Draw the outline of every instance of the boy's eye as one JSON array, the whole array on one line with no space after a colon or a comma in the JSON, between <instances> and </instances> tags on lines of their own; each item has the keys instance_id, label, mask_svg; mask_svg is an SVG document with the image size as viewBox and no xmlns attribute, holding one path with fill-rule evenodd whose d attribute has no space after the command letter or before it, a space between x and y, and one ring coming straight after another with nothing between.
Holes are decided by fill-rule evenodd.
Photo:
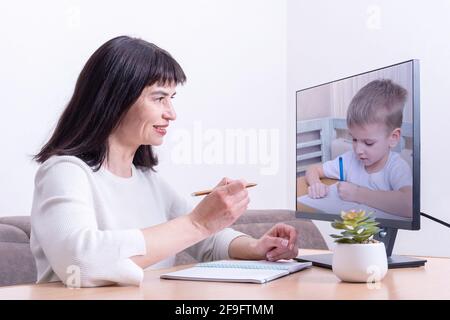
<instances>
[{"instance_id":1,"label":"boy's eye","mask_svg":"<svg viewBox=\"0 0 450 320\"><path fill-rule=\"evenodd\" d=\"M365 142L364 141L365 145L370 146L374 145L374 142ZM355 144L357 141L357 139L353 138L352 140Z\"/></svg>"}]
</instances>

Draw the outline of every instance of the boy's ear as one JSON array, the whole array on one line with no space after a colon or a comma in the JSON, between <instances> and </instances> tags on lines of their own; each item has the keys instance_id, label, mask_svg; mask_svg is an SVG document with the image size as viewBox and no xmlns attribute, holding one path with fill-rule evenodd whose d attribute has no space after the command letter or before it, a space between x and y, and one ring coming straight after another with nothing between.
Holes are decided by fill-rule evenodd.
<instances>
[{"instance_id":1,"label":"boy's ear","mask_svg":"<svg viewBox=\"0 0 450 320\"><path fill-rule=\"evenodd\" d=\"M399 128L395 128L391 133L389 138L390 142L389 144L391 148L393 148L397 145L400 140L401 134L401 129Z\"/></svg>"}]
</instances>

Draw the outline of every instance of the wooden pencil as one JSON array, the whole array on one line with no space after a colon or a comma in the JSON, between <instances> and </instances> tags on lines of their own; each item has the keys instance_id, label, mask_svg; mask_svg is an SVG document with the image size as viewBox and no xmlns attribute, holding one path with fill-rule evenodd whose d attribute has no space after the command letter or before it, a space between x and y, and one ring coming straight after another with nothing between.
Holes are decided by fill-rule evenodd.
<instances>
[{"instance_id":1,"label":"wooden pencil","mask_svg":"<svg viewBox=\"0 0 450 320\"><path fill-rule=\"evenodd\" d=\"M213 190L214 189L210 189L208 190L198 191L191 194L193 196L197 196L206 195L212 192ZM249 183L244 187L247 188L253 187L257 185L256 183Z\"/></svg>"}]
</instances>

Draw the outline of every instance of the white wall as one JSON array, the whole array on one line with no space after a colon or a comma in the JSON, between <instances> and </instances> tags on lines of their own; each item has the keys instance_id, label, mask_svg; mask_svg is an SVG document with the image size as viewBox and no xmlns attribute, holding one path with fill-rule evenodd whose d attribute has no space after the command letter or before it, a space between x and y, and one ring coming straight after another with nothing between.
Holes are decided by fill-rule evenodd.
<instances>
[{"instance_id":1,"label":"white wall","mask_svg":"<svg viewBox=\"0 0 450 320\"><path fill-rule=\"evenodd\" d=\"M184 0L160 1L45 1L31 1L0 2L0 97L1 105L0 148L1 152L0 179L0 216L29 214L33 189L33 179L37 166L31 162L29 155L36 153L52 132L56 121L72 93L76 79L88 57L106 40L122 34L137 36L154 43L167 50L177 59L187 74L188 82L180 89L174 102L178 117L165 139L166 143L159 151L161 164L159 170L169 182L176 186L181 194L188 196L194 191L212 187L224 176L257 182L259 186L250 190L253 208L285 206L286 181L286 168L279 156L285 154L284 144L279 143L285 139L284 123L286 118L286 3L275 0L228 1ZM237 159L221 164L231 154L240 148L233 137L226 135L226 130L242 129L258 138L251 144L244 141L243 148L252 148L252 158ZM188 149L197 156L191 159L181 159L171 152ZM267 132L273 140L273 151L264 152L264 136ZM216 153L215 158L202 156L212 148Z\"/></svg>"},{"instance_id":2,"label":"white wall","mask_svg":"<svg viewBox=\"0 0 450 320\"><path fill-rule=\"evenodd\" d=\"M450 205L446 181L450 181L450 171L435 163L444 163L450 154L445 141L450 136L447 130L450 113L445 95L450 85L450 44L447 40L450 28L448 1L440 0L429 6L423 1L308 1L293 1L261 0L181 1L55 1L35 1L0 2L0 99L1 103L0 132L0 216L28 214L30 210L36 166L30 159L49 136L58 117L70 97L77 77L84 63L97 47L110 38L123 34L141 37L166 49L180 62L188 76L188 83L180 89L174 104L179 115L159 152L161 163L158 170L187 197L192 191L209 187L223 176L241 177L259 184L256 188L249 189L252 199L251 208L295 208L295 161L295 135L287 134L295 131L295 91L301 88L413 58L421 59L422 130L422 210L443 219L450 220L448 209ZM401 231L395 248L398 253L450 256L449 230L423 218L422 230L418 232ZM239 146L227 130L244 129L254 140ZM239 153L241 147L250 151L246 158L227 161L227 156ZM329 233L328 223L318 222L325 236ZM186 150L192 153L192 158L180 156ZM216 155L206 155L212 149Z\"/></svg>"},{"instance_id":3,"label":"white wall","mask_svg":"<svg viewBox=\"0 0 450 320\"><path fill-rule=\"evenodd\" d=\"M414 58L420 59L421 67L421 204L422 211L450 222L450 201L448 185L450 173L445 167L450 155L448 146L450 113L448 98L448 91L450 87L450 43L447 38L450 33L450 2L444 0L431 2L406 0L396 1L353 0L349 1L302 1L288 0L287 77L287 95L288 111L287 120L295 119L295 91L307 87ZM400 231L393 252L405 254L450 256L450 229L423 218L421 231ZM331 246L332 244L327 236L333 231L328 222L316 222ZM289 179L286 202L293 198L295 192L294 179ZM288 173L294 175L295 163L289 163ZM290 132L294 132L294 121L287 121L291 125ZM293 148L288 150L292 159L295 152ZM295 139L294 135L289 135L288 139Z\"/></svg>"}]
</instances>

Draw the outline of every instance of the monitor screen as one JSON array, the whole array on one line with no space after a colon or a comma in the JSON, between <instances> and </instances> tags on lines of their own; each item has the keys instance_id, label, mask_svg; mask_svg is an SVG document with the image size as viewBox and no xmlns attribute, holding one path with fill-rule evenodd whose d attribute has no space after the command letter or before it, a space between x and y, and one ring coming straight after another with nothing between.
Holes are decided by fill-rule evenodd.
<instances>
[{"instance_id":1,"label":"monitor screen","mask_svg":"<svg viewBox=\"0 0 450 320\"><path fill-rule=\"evenodd\" d=\"M419 67L417 59L404 62L296 91L296 217L331 221L339 217L341 211L362 210L372 213L382 226L404 229L420 229L420 165L419 96Z\"/></svg>"}]
</instances>

